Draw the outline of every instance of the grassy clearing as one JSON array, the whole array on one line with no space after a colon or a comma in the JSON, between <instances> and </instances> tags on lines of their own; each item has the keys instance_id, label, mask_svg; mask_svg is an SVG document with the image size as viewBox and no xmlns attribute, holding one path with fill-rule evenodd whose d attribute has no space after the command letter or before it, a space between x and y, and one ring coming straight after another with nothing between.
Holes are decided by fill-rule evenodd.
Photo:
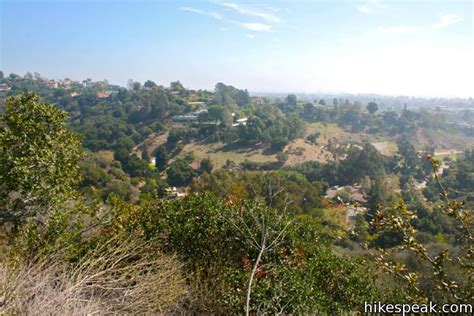
<instances>
[{"instance_id":1,"label":"grassy clearing","mask_svg":"<svg viewBox=\"0 0 474 316\"><path fill-rule=\"evenodd\" d=\"M100 161L103 161L111 165L114 160L114 155L113 151L109 150L103 150L96 152L95 155Z\"/></svg>"},{"instance_id":2,"label":"grassy clearing","mask_svg":"<svg viewBox=\"0 0 474 316\"><path fill-rule=\"evenodd\" d=\"M435 155L434 156L439 160L443 160L447 158L449 158L449 160L457 160L457 159L462 153L462 151L460 151L452 149L453 150L445 150L435 151Z\"/></svg>"},{"instance_id":3,"label":"grassy clearing","mask_svg":"<svg viewBox=\"0 0 474 316\"><path fill-rule=\"evenodd\" d=\"M385 155L390 155L396 152L397 147L395 141L389 138L379 135L371 135L363 133L352 133L347 131L333 123L312 123L307 125L306 132L304 138L297 139L289 143L284 150L288 155L288 159L285 165L289 166L308 161L328 162L334 160L333 155L327 148L328 143L341 144L352 143L357 144L365 141L374 142L376 147ZM277 160L276 154L258 146L253 146L247 147L236 144L227 145L222 143L213 143L193 142L184 146L180 156L183 156L192 150L198 160L208 157L212 160L215 166L219 167L223 166L228 159L238 163L248 160L255 162L269 162ZM314 133L321 134L315 145L306 140L307 136Z\"/></svg>"},{"instance_id":4,"label":"grassy clearing","mask_svg":"<svg viewBox=\"0 0 474 316\"><path fill-rule=\"evenodd\" d=\"M474 138L465 135L452 133L448 133L444 131L434 130L429 129L423 130L420 129L413 134L412 140L418 150L423 150L428 146L436 148L436 152L451 151L460 151L474 147Z\"/></svg>"},{"instance_id":5,"label":"grassy clearing","mask_svg":"<svg viewBox=\"0 0 474 316\"><path fill-rule=\"evenodd\" d=\"M270 162L276 160L276 155L272 153L266 153L264 149L253 146L251 147L244 147L232 144L230 145L226 145L222 143L214 143L210 144L193 142L185 146L180 154L182 156L191 151L193 151L198 160L208 157L210 158L216 167L220 167L224 165L228 158L229 159L237 163L241 163L247 159L254 162Z\"/></svg>"},{"instance_id":6,"label":"grassy clearing","mask_svg":"<svg viewBox=\"0 0 474 316\"><path fill-rule=\"evenodd\" d=\"M446 155L436 155L435 157L440 161L442 161L446 159L451 160L449 161L454 161L458 159L459 155L460 154L450 154Z\"/></svg>"},{"instance_id":7,"label":"grassy clearing","mask_svg":"<svg viewBox=\"0 0 474 316\"><path fill-rule=\"evenodd\" d=\"M344 130L335 123L331 123L315 122L317 123L313 123L307 124L307 135L317 132L321 133L321 135L334 135L334 137L337 133L344 132Z\"/></svg>"},{"instance_id":8,"label":"grassy clearing","mask_svg":"<svg viewBox=\"0 0 474 316\"><path fill-rule=\"evenodd\" d=\"M284 151L289 155L286 165L293 165L308 161L328 162L334 159L333 155L328 149L328 143L337 144L359 144L366 141L371 143L381 154L389 156L394 155L397 151L397 138L381 134L353 133L334 123L315 122L307 124L304 137L293 141L285 147ZM234 144L193 142L184 146L179 156L185 155L192 150L198 160L209 157L217 168L223 166L228 159L238 163L248 160L255 162L269 162L277 160L276 153L257 146L246 147ZM433 145L440 153L436 155L441 159L448 157L455 160L459 151L474 146L474 140L462 135L453 135L444 133L440 131L418 130L412 134L411 140L419 151ZM162 134L151 134L145 141L134 148L133 152L140 156L146 146L151 154L157 147L165 143L168 136L167 132ZM306 140L307 136L318 132L320 136L314 145ZM101 155L113 157L113 153L103 151ZM456 152L441 153L447 150Z\"/></svg>"},{"instance_id":9,"label":"grassy clearing","mask_svg":"<svg viewBox=\"0 0 474 316\"><path fill-rule=\"evenodd\" d=\"M168 136L169 132L164 132L166 133L159 134L153 133L148 136L143 142L137 145L132 149L132 153L138 155L136 156L141 157L142 153L142 152L145 147L148 148L149 153L152 154L155 150L158 147L166 143Z\"/></svg>"},{"instance_id":10,"label":"grassy clearing","mask_svg":"<svg viewBox=\"0 0 474 316\"><path fill-rule=\"evenodd\" d=\"M377 143L380 142L390 142L394 143L387 147L392 147L395 143L393 138L380 134L354 133L351 132L339 126L335 123L324 123L318 122L316 123L312 123L307 125L306 136L316 132L321 134L319 140L323 142L331 139L336 140L341 143L360 143L364 141L373 142Z\"/></svg>"},{"instance_id":11,"label":"grassy clearing","mask_svg":"<svg viewBox=\"0 0 474 316\"><path fill-rule=\"evenodd\" d=\"M304 149L303 155L290 155L286 165L291 165L311 160L315 161L326 162L333 159L333 155L326 149L329 142L340 144L359 144L365 141L372 143L383 155L393 155L397 150L396 141L389 137L377 134L357 133L353 133L345 130L335 123L324 123L318 122L316 123L311 123L307 125L305 139L307 135L319 132L320 136L315 144L311 144L303 139L296 140L287 146L286 150L292 151L292 149L299 147Z\"/></svg>"},{"instance_id":12,"label":"grassy clearing","mask_svg":"<svg viewBox=\"0 0 474 316\"><path fill-rule=\"evenodd\" d=\"M305 162L306 161L313 161L326 162L332 159L332 155L329 151L324 148L327 142L323 143L312 144L302 139L298 139L293 141L285 147L285 150L288 154L288 159L285 164L285 165L289 166Z\"/></svg>"},{"instance_id":13,"label":"grassy clearing","mask_svg":"<svg viewBox=\"0 0 474 316\"><path fill-rule=\"evenodd\" d=\"M384 141L380 142L373 142L371 143L378 151L384 155L389 155L387 156L394 155L397 151L398 149L396 143L393 141Z\"/></svg>"}]
</instances>

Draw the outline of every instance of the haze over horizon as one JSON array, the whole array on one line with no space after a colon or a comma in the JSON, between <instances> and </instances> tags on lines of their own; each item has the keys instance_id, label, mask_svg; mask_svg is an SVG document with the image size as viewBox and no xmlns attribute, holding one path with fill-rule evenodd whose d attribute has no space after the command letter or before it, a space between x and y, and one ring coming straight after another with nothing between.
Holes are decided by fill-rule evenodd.
<instances>
[{"instance_id":1,"label":"haze over horizon","mask_svg":"<svg viewBox=\"0 0 474 316\"><path fill-rule=\"evenodd\" d=\"M259 1L258 4L239 1L135 1L53 1L1 0L1 42L0 69L6 73L38 72L47 77L56 78L106 80L124 86L129 78L138 81L152 80L163 85L179 79L185 86L195 89L212 89L218 81L255 92L340 93L423 96L428 97L472 97L473 49L473 3L469 1L401 1L393 2L373 0L359 2L343 1L332 3L325 1Z\"/></svg>"}]
</instances>

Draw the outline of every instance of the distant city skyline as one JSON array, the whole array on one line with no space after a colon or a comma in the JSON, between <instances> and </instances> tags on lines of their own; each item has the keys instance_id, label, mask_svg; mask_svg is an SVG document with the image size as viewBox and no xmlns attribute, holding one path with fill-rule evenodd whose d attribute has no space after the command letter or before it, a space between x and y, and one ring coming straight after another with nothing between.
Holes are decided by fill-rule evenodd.
<instances>
[{"instance_id":1,"label":"distant city skyline","mask_svg":"<svg viewBox=\"0 0 474 316\"><path fill-rule=\"evenodd\" d=\"M212 89L218 81L254 92L336 93L425 96L429 97L473 97L472 74L474 70L473 3L469 1L385 1L380 0L356 1L186 1L34 0L0 0L1 19L0 26L0 68L5 74L14 73L38 72L49 78L59 79L67 77L77 81L91 78L95 81L106 79L111 83L125 86L129 78L141 82L152 80L161 85L178 80L191 89Z\"/></svg>"}]
</instances>

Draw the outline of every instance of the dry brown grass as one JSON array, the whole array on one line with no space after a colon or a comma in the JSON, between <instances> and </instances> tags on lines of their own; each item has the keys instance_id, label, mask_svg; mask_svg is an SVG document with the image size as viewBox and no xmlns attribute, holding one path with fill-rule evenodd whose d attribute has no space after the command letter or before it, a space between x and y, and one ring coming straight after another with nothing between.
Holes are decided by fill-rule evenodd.
<instances>
[{"instance_id":1,"label":"dry brown grass","mask_svg":"<svg viewBox=\"0 0 474 316\"><path fill-rule=\"evenodd\" d=\"M314 145L302 139L296 139L286 146L284 150L285 152L289 152L288 159L285 164L286 166L290 166L308 161L314 161L325 162L333 160L332 155L323 145ZM300 155L291 154L295 148L299 147L304 149Z\"/></svg>"},{"instance_id":2,"label":"dry brown grass","mask_svg":"<svg viewBox=\"0 0 474 316\"><path fill-rule=\"evenodd\" d=\"M253 146L234 146L237 148L232 148L232 145L226 145L220 142L212 143L211 144L205 143L193 142L185 145L181 154L184 155L192 150L198 160L209 157L217 168L221 168L225 163L229 159L238 164L247 160L254 162L269 162L276 161L276 154L265 154L264 149Z\"/></svg>"},{"instance_id":3,"label":"dry brown grass","mask_svg":"<svg viewBox=\"0 0 474 316\"><path fill-rule=\"evenodd\" d=\"M117 243L112 240L96 249L77 264L68 264L52 256L38 260L32 264L21 263L17 265L5 260L0 268L0 314L55 315L117 314L182 313L183 302L189 301L189 293L181 272L181 266L176 258L156 252L155 248L146 243L130 242Z\"/></svg>"},{"instance_id":4,"label":"dry brown grass","mask_svg":"<svg viewBox=\"0 0 474 316\"><path fill-rule=\"evenodd\" d=\"M166 143L169 134L170 133L166 132L161 134L153 133L149 135L148 136L144 141L137 145L132 149L132 154L136 154L138 157L142 157L142 153L144 148L147 147L150 155L152 155L156 148Z\"/></svg>"}]
</instances>

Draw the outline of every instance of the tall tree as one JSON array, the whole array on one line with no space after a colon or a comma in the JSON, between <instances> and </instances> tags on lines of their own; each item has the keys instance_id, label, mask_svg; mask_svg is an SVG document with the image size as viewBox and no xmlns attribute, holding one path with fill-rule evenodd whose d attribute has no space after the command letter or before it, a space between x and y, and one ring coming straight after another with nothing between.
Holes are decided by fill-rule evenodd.
<instances>
[{"instance_id":1,"label":"tall tree","mask_svg":"<svg viewBox=\"0 0 474 316\"><path fill-rule=\"evenodd\" d=\"M366 142L361 149L355 146L351 146L347 153L347 158L342 161L340 167L341 167L340 172L341 177L345 179L345 184L350 184L361 181L365 176L369 176L371 179L375 179L379 177L383 177L385 174L385 159L377 150L374 146L367 142Z\"/></svg>"},{"instance_id":2,"label":"tall tree","mask_svg":"<svg viewBox=\"0 0 474 316\"><path fill-rule=\"evenodd\" d=\"M369 102L367 106L367 110L368 110L370 114L374 114L378 109L378 106L376 102L370 101L372 102Z\"/></svg>"},{"instance_id":3,"label":"tall tree","mask_svg":"<svg viewBox=\"0 0 474 316\"><path fill-rule=\"evenodd\" d=\"M232 117L231 113L226 107L218 105L213 105L208 108L208 110L209 118L218 122L227 127L231 126L232 124Z\"/></svg>"},{"instance_id":4,"label":"tall tree","mask_svg":"<svg viewBox=\"0 0 474 316\"><path fill-rule=\"evenodd\" d=\"M189 166L188 162L182 159L178 159L173 162L167 172L168 178L167 180L170 185L177 186L185 186L189 184L192 180L195 175L196 177L196 171Z\"/></svg>"},{"instance_id":5,"label":"tall tree","mask_svg":"<svg viewBox=\"0 0 474 316\"><path fill-rule=\"evenodd\" d=\"M297 102L297 98L296 95L292 94L289 94L286 98L286 103L290 106L296 106Z\"/></svg>"},{"instance_id":6,"label":"tall tree","mask_svg":"<svg viewBox=\"0 0 474 316\"><path fill-rule=\"evenodd\" d=\"M210 158L208 157L203 159L202 158L200 165L200 170L202 173L207 172L207 173L211 173L213 168L214 167L212 162Z\"/></svg>"},{"instance_id":7,"label":"tall tree","mask_svg":"<svg viewBox=\"0 0 474 316\"><path fill-rule=\"evenodd\" d=\"M82 151L78 136L69 131L65 126L69 115L52 105L40 102L39 97L34 94L24 94L7 99L5 113L0 116L0 223L10 222L16 225L21 223L29 217L45 212L56 203L63 201L72 195L75 186L80 179L80 172L78 164Z\"/></svg>"},{"instance_id":8,"label":"tall tree","mask_svg":"<svg viewBox=\"0 0 474 316\"><path fill-rule=\"evenodd\" d=\"M163 146L159 146L161 147L158 147L155 153L155 163L158 170L162 171L166 169L167 164L169 157L168 158L168 153L165 147Z\"/></svg>"},{"instance_id":9,"label":"tall tree","mask_svg":"<svg viewBox=\"0 0 474 316\"><path fill-rule=\"evenodd\" d=\"M154 81L148 80L144 83L144 87L147 88L151 89L156 88L158 88L157 84Z\"/></svg>"}]
</instances>

